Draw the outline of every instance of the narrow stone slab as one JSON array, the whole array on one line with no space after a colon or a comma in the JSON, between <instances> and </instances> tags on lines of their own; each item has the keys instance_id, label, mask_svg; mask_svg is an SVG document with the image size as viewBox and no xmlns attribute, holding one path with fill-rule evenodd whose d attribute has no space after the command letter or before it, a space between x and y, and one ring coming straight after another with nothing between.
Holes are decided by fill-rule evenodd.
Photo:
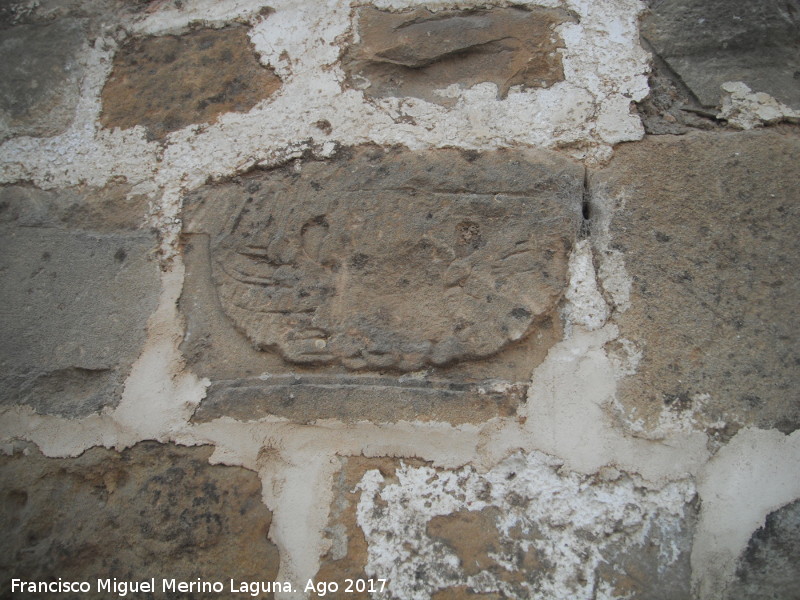
<instances>
[{"instance_id":1,"label":"narrow stone slab","mask_svg":"<svg viewBox=\"0 0 800 600\"><path fill-rule=\"evenodd\" d=\"M705 106L717 106L721 97L720 85L729 81L744 81L754 92L765 92L793 108L800 109L800 82L797 74L800 70L800 45L797 40L800 26L800 2L795 0L673 0L668 2L653 2L650 13L642 20L642 33L658 55L666 61Z\"/></svg>"},{"instance_id":2,"label":"narrow stone slab","mask_svg":"<svg viewBox=\"0 0 800 600\"><path fill-rule=\"evenodd\" d=\"M800 173L797 168L800 138L794 128L746 133L696 134L678 137L661 136L619 149L609 167L591 179L593 194L608 200L598 205L598 210L608 210L611 221L603 262L612 252L621 256L632 283L629 310L616 316L622 338L633 343L633 353L642 352L635 374L620 381L620 399L629 420L654 429L661 418L678 419L717 432L727 436L743 425L780 429L787 434L800 426L800 404L797 393L800 384L800 314L796 308L800 292ZM616 342L608 349L615 355L625 358L632 350Z\"/></svg>"},{"instance_id":3,"label":"narrow stone slab","mask_svg":"<svg viewBox=\"0 0 800 600\"><path fill-rule=\"evenodd\" d=\"M207 447L188 448L146 441L120 453L96 447L76 458L60 459L46 458L31 448L0 458L0 522L4 530L0 546L0 594L10 598L11 577L29 581L89 581L91 593L49 595L53 597L109 598L121 595L97 590L97 579L137 582L155 579L156 593L128 593L127 598L170 597L162 592L162 580L222 582L229 591L229 581L275 582L279 565L278 549L267 538L272 516L261 500L261 482L255 473L244 468L207 464L213 448ZM188 595L199 598L223 597L227 594L196 593ZM12 597L47 597L48 594L16 594Z\"/></svg>"},{"instance_id":4,"label":"narrow stone slab","mask_svg":"<svg viewBox=\"0 0 800 600\"><path fill-rule=\"evenodd\" d=\"M260 65L244 26L231 26L223 29L202 29L179 36L136 38L125 44L116 54L112 74L102 93L103 110L101 120L102 126L127 128L142 124L153 137L159 139L190 124L212 122L220 115L227 112L246 112L278 89L282 83L273 71Z\"/></svg>"},{"instance_id":5,"label":"narrow stone slab","mask_svg":"<svg viewBox=\"0 0 800 600\"><path fill-rule=\"evenodd\" d=\"M454 84L467 88L484 81L497 84L500 97L505 97L511 86L548 87L565 78L558 48L563 48L563 42L554 29L556 25L574 19L564 10L516 7L461 10L430 11L422 8L401 12L390 12L363 6L358 12L358 42L348 49L342 61L351 85L374 97L397 96L412 96L443 104L453 103L453 99L435 92Z\"/></svg>"},{"instance_id":6,"label":"narrow stone slab","mask_svg":"<svg viewBox=\"0 0 800 600\"><path fill-rule=\"evenodd\" d=\"M207 390L206 396L192 418L192 422L206 422L226 416L242 421L256 420L272 415L296 419L301 415L307 415L300 421L309 422L319 419L335 419L347 422L359 421L366 417L374 421L418 420L421 416L427 420L445 420L458 423L485 420L495 415L512 416L519 404L525 401L527 384L491 381L479 383L458 383L440 380L338 375L279 375L266 378L249 378L230 381L214 381ZM461 419L453 420L453 415L462 412Z\"/></svg>"},{"instance_id":7,"label":"narrow stone slab","mask_svg":"<svg viewBox=\"0 0 800 600\"><path fill-rule=\"evenodd\" d=\"M147 319L155 308L160 289L158 264L148 256L157 244L154 233L132 230L96 231L67 228L68 223L83 219L90 223L104 210L96 203L88 200L98 191L83 193L72 189L63 193L38 191L33 188L11 186L0 188L0 329L4 330L0 343L0 405L27 404L38 412L69 417L80 417L118 403L124 381L144 342Z\"/></svg>"}]
</instances>

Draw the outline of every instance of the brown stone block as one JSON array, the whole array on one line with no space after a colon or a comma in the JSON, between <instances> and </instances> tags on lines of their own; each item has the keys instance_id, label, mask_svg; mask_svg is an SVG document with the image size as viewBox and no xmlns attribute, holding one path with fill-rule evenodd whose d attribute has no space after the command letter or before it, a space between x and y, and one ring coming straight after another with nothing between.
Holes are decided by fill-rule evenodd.
<instances>
[{"instance_id":1,"label":"brown stone block","mask_svg":"<svg viewBox=\"0 0 800 600\"><path fill-rule=\"evenodd\" d=\"M497 84L500 97L505 97L512 86L535 87L549 87L564 78L559 48L563 48L563 43L554 26L574 19L564 10L518 7L431 11L422 8L401 12L390 12L362 6L358 12L358 41L345 52L343 63L350 85L374 97L397 96L412 96L446 105L454 101L433 92L453 84L467 88L483 81Z\"/></svg>"},{"instance_id":2,"label":"brown stone block","mask_svg":"<svg viewBox=\"0 0 800 600\"><path fill-rule=\"evenodd\" d=\"M132 39L116 53L113 72L102 92L103 111L100 120L104 127L130 128L139 125L144 125L154 139L163 139L169 133L191 124L213 122L218 116L227 112L246 112L276 91L282 84L274 72L259 63L244 26L231 26L219 30L201 29L178 36L173 35Z\"/></svg>"},{"instance_id":3,"label":"brown stone block","mask_svg":"<svg viewBox=\"0 0 800 600\"><path fill-rule=\"evenodd\" d=\"M261 500L261 484L256 474L239 467L209 466L210 447L188 448L145 441L120 453L98 448L91 449L78 458L50 459L35 452L0 457L2 542L0 556L3 597L9 597L10 577L37 581L90 581L93 590L83 598L107 598L110 594L97 592L96 579L115 578L121 581L141 581L156 578L156 597L161 596L161 578L183 581L220 581L229 589L229 579L245 581L275 581L279 564L278 550L267 538L272 516ZM220 593L194 593L193 599L218 598ZM24 594L25 598L52 597L52 594ZM140 593L133 597L149 597Z\"/></svg>"},{"instance_id":4,"label":"brown stone block","mask_svg":"<svg viewBox=\"0 0 800 600\"><path fill-rule=\"evenodd\" d=\"M591 178L592 194L608 200L595 204L611 220L606 250L620 252L632 282L630 309L615 316L622 335L644 352L636 374L621 380L619 397L628 418L654 428L663 411L692 412L701 428L721 420L729 424L726 436L745 424L791 432L800 425L800 406L798 402L800 341L800 317L796 307L800 291L800 245L797 234L800 224L800 179L796 165L800 154L800 138L793 127L766 131L651 138L619 149L609 167Z\"/></svg>"}]
</instances>

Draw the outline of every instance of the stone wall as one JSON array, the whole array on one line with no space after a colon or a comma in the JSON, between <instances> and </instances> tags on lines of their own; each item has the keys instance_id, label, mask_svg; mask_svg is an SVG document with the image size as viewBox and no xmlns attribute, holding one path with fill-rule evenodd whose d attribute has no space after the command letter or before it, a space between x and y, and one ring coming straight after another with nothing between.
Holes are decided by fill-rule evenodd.
<instances>
[{"instance_id":1,"label":"stone wall","mask_svg":"<svg viewBox=\"0 0 800 600\"><path fill-rule=\"evenodd\" d=\"M0 2L0 471L3 530L0 591L1 598L292 598L729 600L798 597L800 541L800 241L800 3L796 0L526 0L503 2L392 0L30 0Z\"/></svg>"}]
</instances>

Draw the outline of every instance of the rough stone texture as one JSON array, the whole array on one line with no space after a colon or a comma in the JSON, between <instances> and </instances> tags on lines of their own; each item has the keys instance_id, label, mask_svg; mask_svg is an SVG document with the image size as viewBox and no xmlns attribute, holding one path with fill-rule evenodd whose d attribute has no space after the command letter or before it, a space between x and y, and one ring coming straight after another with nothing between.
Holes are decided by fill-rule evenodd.
<instances>
[{"instance_id":1,"label":"rough stone texture","mask_svg":"<svg viewBox=\"0 0 800 600\"><path fill-rule=\"evenodd\" d=\"M590 179L599 220L593 232L600 252L602 273L614 253L621 256L632 281L629 310L616 314L622 337L644 354L635 375L621 380L619 397L628 422L651 430L666 419L683 420L696 427L727 428L726 436L745 424L791 432L800 425L800 404L797 397L800 318L795 306L800 293L798 228L800 224L800 181L797 168L800 142L795 128L754 133L726 133L654 138L619 149L609 167ZM602 219L611 219L607 236L602 230ZM614 354L621 350L617 341L609 350Z\"/></svg>"},{"instance_id":2,"label":"rough stone texture","mask_svg":"<svg viewBox=\"0 0 800 600\"><path fill-rule=\"evenodd\" d=\"M127 128L143 124L152 138L163 139L169 133L191 124L213 122L218 116L227 112L246 112L276 91L282 83L273 71L260 65L244 26L230 26L220 30L202 29L179 36L172 35L132 39L116 53L112 74L102 93L103 110L101 120L102 126Z\"/></svg>"},{"instance_id":3,"label":"rough stone texture","mask_svg":"<svg viewBox=\"0 0 800 600\"><path fill-rule=\"evenodd\" d=\"M582 167L554 156L507 152L465 155L456 151L410 152L365 148L334 161L306 162L298 172L291 167L254 173L228 184L214 185L190 195L186 203L187 232L209 234L213 274L223 310L259 350L276 350L289 361L302 364L341 363L352 369L398 369L404 371L489 356L530 333L541 319L552 314L566 284L566 258L578 231L581 217Z\"/></svg>"},{"instance_id":4,"label":"rough stone texture","mask_svg":"<svg viewBox=\"0 0 800 600\"><path fill-rule=\"evenodd\" d=\"M63 132L72 122L79 95L82 69L79 59L80 51L85 41L84 21L76 19L61 19L51 23L19 25L9 29L0 29L0 55L4 58L0 63L0 141L11 135L50 136Z\"/></svg>"},{"instance_id":5,"label":"rough stone texture","mask_svg":"<svg viewBox=\"0 0 800 600\"><path fill-rule=\"evenodd\" d=\"M225 413L278 414L306 421L329 417L344 419L450 418L461 422L512 413L525 391L514 382L525 381L561 333L557 308L566 286L567 257L580 228L583 168L556 155L518 152L466 153L449 150L414 152L366 147L342 151L336 159L255 172L228 183L210 185L187 197L184 208L189 274L180 307L189 315L184 352L203 375L218 380L196 418L201 420ZM261 375L326 366L329 377L266 381ZM220 309L241 333L222 332ZM355 370L379 371L390 377L342 376ZM216 293L206 291L194 281L204 276L213 281ZM396 374L423 368L429 371L406 380ZM378 391L385 404L381 408L369 398ZM489 357L485 367L474 359Z\"/></svg>"},{"instance_id":6,"label":"rough stone texture","mask_svg":"<svg viewBox=\"0 0 800 600\"><path fill-rule=\"evenodd\" d=\"M743 81L756 92L766 92L782 102L796 108L800 108L800 4L797 0L761 0L757 2L746 0L674 0L664 1L651 1L651 11L642 21L642 35L650 43L657 54L666 61L705 106L717 106L720 102L720 85L729 81Z\"/></svg>"},{"instance_id":7,"label":"rough stone texture","mask_svg":"<svg viewBox=\"0 0 800 600\"><path fill-rule=\"evenodd\" d=\"M401 462L390 458L372 459L361 457L339 458L341 465L341 469L333 481L333 499L331 505L329 522L324 535L330 543L330 548L321 558L321 566L314 579L318 581L342 581L346 578L369 578L365 571L368 557L367 541L357 522L356 508L360 497L360 492L357 487L365 472L372 469L378 469L384 478L392 479ZM351 596L356 600L366 600L370 598L369 593L356 593ZM414 464L422 464L417 461L409 461Z\"/></svg>"},{"instance_id":8,"label":"rough stone texture","mask_svg":"<svg viewBox=\"0 0 800 600\"><path fill-rule=\"evenodd\" d=\"M778 600L797 600L800 596L800 519L800 501L795 501L773 512L767 516L765 524L752 535L746 551L740 559L736 580L727 593L731 600L767 599Z\"/></svg>"},{"instance_id":9,"label":"rough stone texture","mask_svg":"<svg viewBox=\"0 0 800 600\"><path fill-rule=\"evenodd\" d=\"M143 198L126 198L125 187L111 187L104 190L81 189L47 192L24 186L0 187L0 322L4 333L0 342L0 404L27 403L38 412L73 417L83 416L119 402L123 383L144 342L147 319L155 307L160 289L158 265L147 256L156 246L156 235L136 230L144 216ZM90 229L76 229L79 223Z\"/></svg>"},{"instance_id":10,"label":"rough stone texture","mask_svg":"<svg viewBox=\"0 0 800 600\"><path fill-rule=\"evenodd\" d=\"M261 501L261 484L256 474L238 467L209 466L210 447L189 448L145 442L119 453L95 447L75 459L49 459L34 451L0 457L1 521L4 534L0 546L0 596L9 598L10 577L36 581L79 580L92 582L92 593L78 595L83 598L108 598L109 594L96 594L96 578L142 581L155 576L159 598L161 577L189 581L222 581L228 589L228 579L247 581L275 581L279 559L277 550L267 539L272 516ZM217 598L218 594L181 595L190 598ZM24 597L54 597L50 594L30 595Z\"/></svg>"},{"instance_id":11,"label":"rough stone texture","mask_svg":"<svg viewBox=\"0 0 800 600\"><path fill-rule=\"evenodd\" d=\"M695 129L709 130L724 128L725 122L718 119L719 114L716 109L704 107L682 80L670 67L643 39L642 43L652 54L651 72L648 77L649 95L636 105L646 132L651 135L672 134L683 134Z\"/></svg>"},{"instance_id":12,"label":"rough stone texture","mask_svg":"<svg viewBox=\"0 0 800 600\"><path fill-rule=\"evenodd\" d=\"M531 9L519 7L432 12L422 8L396 13L363 6L358 12L358 42L348 49L342 61L351 85L373 97L412 96L447 105L454 101L436 92L453 84L469 87L484 81L497 84L500 97L505 97L512 86L535 87L548 87L565 78L558 48L563 48L563 42L554 30L556 25L573 19L566 11L540 8Z\"/></svg>"},{"instance_id":13,"label":"rough stone texture","mask_svg":"<svg viewBox=\"0 0 800 600\"><path fill-rule=\"evenodd\" d=\"M659 492L637 489L624 477L597 479L587 486L568 472L555 477L556 463L542 457L516 455L482 476L469 469L446 471L396 460L353 458L343 459L342 469L334 484L334 497L327 534L331 543L316 580L337 579L350 572L354 577L388 577L387 597L437 600L556 597L556 590L570 590L572 597L588 597L592 589L604 592L610 597L673 599L689 598L689 560L694 510L682 486L669 487Z\"/></svg>"},{"instance_id":14,"label":"rough stone texture","mask_svg":"<svg viewBox=\"0 0 800 600\"><path fill-rule=\"evenodd\" d=\"M493 382L474 383L432 379L428 377L409 378L335 375L301 375L291 374L212 382L207 391L206 396L192 417L193 422L208 422L220 417L227 416L243 421L257 420L272 415L284 417L305 423L330 418L353 422L368 416L372 420L381 422L420 419L450 422L456 424L484 420L493 416L513 416L519 404L526 399L527 386L521 383Z\"/></svg>"}]
</instances>

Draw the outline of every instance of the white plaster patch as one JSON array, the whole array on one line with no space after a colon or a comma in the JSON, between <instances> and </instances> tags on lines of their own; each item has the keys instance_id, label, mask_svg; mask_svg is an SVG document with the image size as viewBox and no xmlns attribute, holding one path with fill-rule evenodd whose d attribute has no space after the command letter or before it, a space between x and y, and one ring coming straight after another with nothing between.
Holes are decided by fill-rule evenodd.
<instances>
[{"instance_id":1,"label":"white plaster patch","mask_svg":"<svg viewBox=\"0 0 800 600\"><path fill-rule=\"evenodd\" d=\"M746 428L739 431L729 443L721 449L705 467L698 477L698 489L702 498L702 508L691 557L693 585L696 596L705 600L728 600L727 587L734 577L737 559L745 549L753 532L763 525L767 514L800 497L800 430L788 436L774 430L769 431Z\"/></svg>"},{"instance_id":2,"label":"white plaster patch","mask_svg":"<svg viewBox=\"0 0 800 600\"><path fill-rule=\"evenodd\" d=\"M788 120L795 120L800 119L800 112L780 102L768 94L761 92L753 92L744 82L725 82L721 87L723 93L721 111L717 118L725 120L730 124L741 129L750 129L767 124Z\"/></svg>"},{"instance_id":3,"label":"white plaster patch","mask_svg":"<svg viewBox=\"0 0 800 600\"><path fill-rule=\"evenodd\" d=\"M569 272L569 283L566 293L567 303L563 311L566 324L566 334L570 336L573 326L579 325L591 331L603 327L609 316L609 310L603 298L598 289L593 262L592 246L588 240L582 240L577 243L570 256L568 268Z\"/></svg>"},{"instance_id":4,"label":"white plaster patch","mask_svg":"<svg viewBox=\"0 0 800 600\"><path fill-rule=\"evenodd\" d=\"M694 431L666 431L662 440L654 441L629 437L614 419L612 411L617 382L614 369L604 349L606 343L617 337L617 326L607 325L601 329L591 332L576 328L572 337L559 343L550 350L547 359L534 371L526 405L518 411L526 417L525 427L537 449L563 459L570 469L583 473L594 473L604 466L609 465L640 474L651 482L678 479L696 472L709 456L704 433Z\"/></svg>"},{"instance_id":5,"label":"white plaster patch","mask_svg":"<svg viewBox=\"0 0 800 600\"><path fill-rule=\"evenodd\" d=\"M439 471L426 467L401 466L396 473L397 483L385 483L377 469L366 473L357 487L363 492L357 508L357 520L370 546L366 574L388 579L388 594L379 597L426 600L438 589L465 584L479 593L499 592L506 598L542 597L569 600L593 598L597 569L611 551L636 552L656 524L664 531L680 532L685 506L695 494L690 482L673 482L659 488L648 488L635 479L624 478L612 483L600 483L576 474L559 471L560 461L534 451L529 454L516 454L482 475L469 466L457 471ZM507 545L495 555L498 563L516 571L518 553L535 552L544 565L535 584L524 580L514 586L491 569L467 577L453 551L440 541L431 538L425 529L432 518L463 510L478 511L491 506L498 508L500 516L496 525ZM669 540L662 540L665 566L677 560Z\"/></svg>"},{"instance_id":6,"label":"white plaster patch","mask_svg":"<svg viewBox=\"0 0 800 600\"><path fill-rule=\"evenodd\" d=\"M590 178L592 205L592 242L597 252L599 282L607 299L612 305L614 311L622 313L630 307L630 298L632 283L631 279L625 267L623 253L616 249L611 247L611 238L609 229L615 212L624 210L627 200L623 193L612 199L608 197L606 190L596 185Z\"/></svg>"}]
</instances>

